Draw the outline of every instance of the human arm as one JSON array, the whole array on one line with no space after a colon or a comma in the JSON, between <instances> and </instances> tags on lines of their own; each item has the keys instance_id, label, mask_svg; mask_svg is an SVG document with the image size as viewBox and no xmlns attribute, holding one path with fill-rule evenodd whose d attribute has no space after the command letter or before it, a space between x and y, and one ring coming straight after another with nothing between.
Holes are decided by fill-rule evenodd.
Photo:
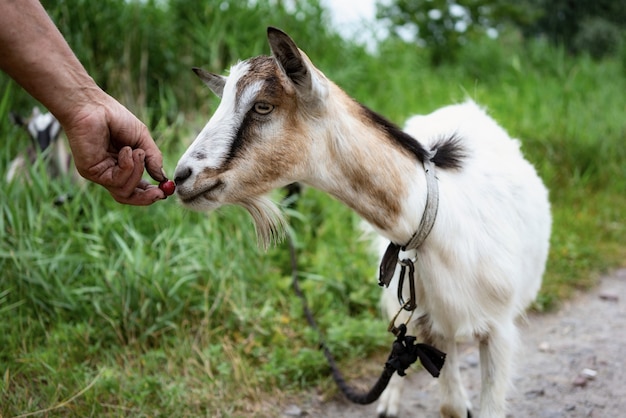
<instances>
[{"instance_id":1,"label":"human arm","mask_svg":"<svg viewBox=\"0 0 626 418\"><path fill-rule=\"evenodd\" d=\"M105 187L118 202L136 205L147 205L166 197L162 190L142 179L144 167L152 178L158 181L167 180L162 168L162 155L145 125L121 104L98 87L79 61L38 0L0 0L0 67L30 94L44 105L59 121L65 130L77 169L82 176Z\"/></svg>"}]
</instances>

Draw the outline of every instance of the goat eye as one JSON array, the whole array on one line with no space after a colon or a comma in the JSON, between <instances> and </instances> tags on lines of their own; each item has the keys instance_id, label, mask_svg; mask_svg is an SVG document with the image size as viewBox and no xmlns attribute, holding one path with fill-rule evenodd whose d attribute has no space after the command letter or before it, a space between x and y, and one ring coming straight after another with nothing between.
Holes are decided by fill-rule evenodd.
<instances>
[{"instance_id":1,"label":"goat eye","mask_svg":"<svg viewBox=\"0 0 626 418\"><path fill-rule=\"evenodd\" d=\"M258 102L254 104L254 111L259 114L264 115L268 114L273 111L274 107L274 106L268 103L264 102Z\"/></svg>"}]
</instances>

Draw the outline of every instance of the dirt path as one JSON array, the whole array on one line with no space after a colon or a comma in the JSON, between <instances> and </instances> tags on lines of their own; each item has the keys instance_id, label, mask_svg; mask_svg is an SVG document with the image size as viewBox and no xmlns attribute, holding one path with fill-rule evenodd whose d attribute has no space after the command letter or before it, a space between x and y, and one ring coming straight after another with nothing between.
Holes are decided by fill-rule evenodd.
<instances>
[{"instance_id":1,"label":"dirt path","mask_svg":"<svg viewBox=\"0 0 626 418\"><path fill-rule=\"evenodd\" d=\"M514 382L515 388L509 396L510 417L564 418L601 417L626 417L626 269L621 269L609 276L602 278L598 286L590 292L578 295L566 304L557 312L549 314L532 314L521 328L522 340L524 344L519 361L520 365ZM351 404L339 395L330 400L322 401L314 393L299 405L289 405L283 411L283 416L350 418L376 417L376 404L361 406ZM401 417L438 417L438 396L436 381L423 371L409 374L404 403L401 409ZM475 346L462 346L462 373L474 406L478 405L479 380L478 354ZM376 377L375 371L371 377L372 383Z\"/></svg>"}]
</instances>

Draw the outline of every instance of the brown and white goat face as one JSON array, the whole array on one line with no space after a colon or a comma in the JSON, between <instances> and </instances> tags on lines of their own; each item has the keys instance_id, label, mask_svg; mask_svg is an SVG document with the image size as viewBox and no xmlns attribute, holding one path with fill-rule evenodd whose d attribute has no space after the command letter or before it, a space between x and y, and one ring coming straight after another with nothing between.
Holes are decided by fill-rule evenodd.
<instances>
[{"instance_id":1,"label":"brown and white goat face","mask_svg":"<svg viewBox=\"0 0 626 418\"><path fill-rule=\"evenodd\" d=\"M278 79L279 75L275 61L270 58L258 58L232 66L229 78L212 75L201 70L195 70L198 75L223 98L215 113L179 161L175 174L178 195L184 205L196 210L209 210L224 204L237 204L248 198L264 194L285 182L284 175L297 163L298 151L288 139L294 135L291 131L295 124L288 121L290 116L288 108L296 105L296 99Z\"/></svg>"},{"instance_id":2,"label":"brown and white goat face","mask_svg":"<svg viewBox=\"0 0 626 418\"><path fill-rule=\"evenodd\" d=\"M277 29L268 28L268 38L272 52L272 57L262 56L249 59L232 66L228 78L198 69L193 70L222 100L212 117L178 162L175 174L178 195L184 206L195 210L210 210L226 204L236 204L246 207L253 215L256 210L264 211L268 202L261 197L271 190L301 179L302 168L306 163L314 115L327 89L325 77L316 69L288 36Z\"/></svg>"}]
</instances>

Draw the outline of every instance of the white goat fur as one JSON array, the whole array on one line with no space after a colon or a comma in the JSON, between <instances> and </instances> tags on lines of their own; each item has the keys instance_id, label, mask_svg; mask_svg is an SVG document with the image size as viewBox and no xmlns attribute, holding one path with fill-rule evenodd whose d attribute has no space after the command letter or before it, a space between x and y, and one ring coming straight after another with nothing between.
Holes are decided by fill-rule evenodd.
<instances>
[{"instance_id":1,"label":"white goat fur","mask_svg":"<svg viewBox=\"0 0 626 418\"><path fill-rule=\"evenodd\" d=\"M177 192L183 204L197 210L210 210L225 204L239 204L251 210L262 243L267 244L280 223L275 206L261 196L273 189L298 181L326 191L356 211L384 238L403 246L417 230L426 203L426 181L422 162L391 138L388 125L348 96L320 72L286 34L269 27L268 36L273 56L255 58L233 65L228 78L196 69L197 74L223 100L211 119L179 161L176 171ZM505 417L505 396L518 339L515 320L535 298L540 286L548 251L551 222L548 193L532 166L523 157L517 143L472 101L439 109L428 116L415 116L408 121L406 131L425 149L439 148L445 138L456 138L461 153L458 167L436 167L440 198L438 214L434 227L422 246L407 257L416 258L417 309L409 326L418 338L448 353L440 378L442 417L467 417L471 406L461 382L456 341L462 337L476 338L479 342L482 379L479 417ZM380 416L397 416L402 379L395 375L377 407ZM398 311L397 274L383 294L384 307L390 317ZM381 237L381 252L386 243Z\"/></svg>"}]
</instances>

